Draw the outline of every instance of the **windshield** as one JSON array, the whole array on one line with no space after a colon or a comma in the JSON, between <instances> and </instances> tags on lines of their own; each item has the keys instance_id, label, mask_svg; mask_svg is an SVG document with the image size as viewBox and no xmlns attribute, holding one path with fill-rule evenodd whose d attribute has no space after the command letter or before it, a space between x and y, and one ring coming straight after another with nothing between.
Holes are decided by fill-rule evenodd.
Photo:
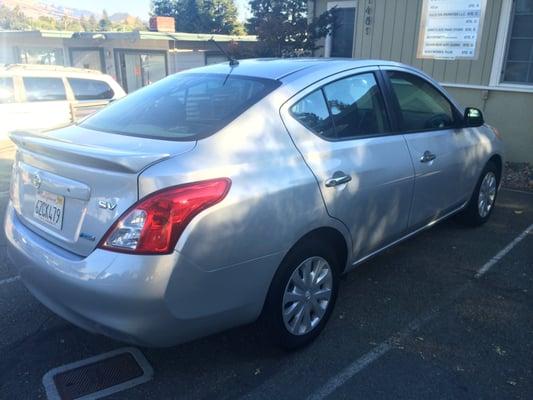
<instances>
[{"instance_id":1,"label":"windshield","mask_svg":"<svg viewBox=\"0 0 533 400\"><path fill-rule=\"evenodd\" d=\"M135 92L116 102L83 121L81 126L94 130L128 135L171 140L196 140L207 136L221 129L248 108L280 85L278 81L234 75L220 74L185 74L171 76Z\"/></svg>"}]
</instances>

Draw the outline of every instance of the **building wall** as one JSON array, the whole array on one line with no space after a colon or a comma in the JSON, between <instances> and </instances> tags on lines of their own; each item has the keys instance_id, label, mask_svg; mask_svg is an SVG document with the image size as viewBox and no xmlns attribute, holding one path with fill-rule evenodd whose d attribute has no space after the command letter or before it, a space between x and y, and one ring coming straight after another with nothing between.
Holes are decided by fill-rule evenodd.
<instances>
[{"instance_id":1,"label":"building wall","mask_svg":"<svg viewBox=\"0 0 533 400\"><path fill-rule=\"evenodd\" d=\"M475 89L448 87L447 91L464 106L471 106L476 107L482 110L487 123L497 128L501 133L505 143L506 157L507 161L526 162L533 163L533 93L498 91L494 90L490 91L486 91Z\"/></svg>"},{"instance_id":2,"label":"building wall","mask_svg":"<svg viewBox=\"0 0 533 400\"><path fill-rule=\"evenodd\" d=\"M357 0L353 53L354 58L382 59L397 61L419 68L443 84L458 101L465 106L476 106L482 110L487 121L499 129L506 142L508 160L514 161L527 161L533 163L533 96L533 90L515 91L489 87L503 0L487 0L478 60L440 60L418 59L416 55L423 0ZM314 16L318 16L327 9L327 0L310 1L310 9ZM368 6L371 10L369 24L365 24L367 17L365 10ZM314 54L318 56L323 55L323 47ZM322 40L318 45L324 45Z\"/></svg>"}]
</instances>

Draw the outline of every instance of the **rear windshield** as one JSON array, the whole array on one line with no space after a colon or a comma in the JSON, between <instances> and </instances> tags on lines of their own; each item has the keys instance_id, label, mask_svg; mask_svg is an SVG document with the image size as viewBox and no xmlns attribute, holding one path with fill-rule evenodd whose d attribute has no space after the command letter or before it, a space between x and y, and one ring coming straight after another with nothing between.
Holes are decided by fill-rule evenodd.
<instances>
[{"instance_id":1,"label":"rear windshield","mask_svg":"<svg viewBox=\"0 0 533 400\"><path fill-rule=\"evenodd\" d=\"M82 126L90 129L127 135L170 140L196 140L207 136L221 129L245 110L280 85L278 81L227 74L191 74L184 73L171 76L135 92L101 110L81 123Z\"/></svg>"}]
</instances>

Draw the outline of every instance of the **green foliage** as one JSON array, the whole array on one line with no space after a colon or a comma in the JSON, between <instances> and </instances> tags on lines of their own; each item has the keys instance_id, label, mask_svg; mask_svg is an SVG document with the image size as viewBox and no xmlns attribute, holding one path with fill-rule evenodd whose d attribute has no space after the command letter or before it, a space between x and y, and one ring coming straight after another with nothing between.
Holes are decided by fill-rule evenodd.
<instances>
[{"instance_id":1,"label":"green foliage","mask_svg":"<svg viewBox=\"0 0 533 400\"><path fill-rule=\"evenodd\" d=\"M90 32L99 31L122 31L145 30L147 26L138 18L129 17L124 21L113 23L111 22L105 10L104 9L102 18L98 22L92 14L89 19L81 18L80 19L64 16L58 19L56 18L42 16L36 19L31 19L25 16L17 7L12 10L5 6L0 5L0 29L11 30L59 30L79 32L82 31Z\"/></svg>"},{"instance_id":2,"label":"green foliage","mask_svg":"<svg viewBox=\"0 0 533 400\"><path fill-rule=\"evenodd\" d=\"M103 31L107 31L111 30L112 24L109 18L106 10L104 9L102 13L102 18L99 20L98 25L98 30Z\"/></svg>"},{"instance_id":3,"label":"green foliage","mask_svg":"<svg viewBox=\"0 0 533 400\"><path fill-rule=\"evenodd\" d=\"M30 29L30 20L22 13L18 7L11 9L3 5L0 5L0 29L11 30L21 30Z\"/></svg>"},{"instance_id":4,"label":"green foliage","mask_svg":"<svg viewBox=\"0 0 533 400\"><path fill-rule=\"evenodd\" d=\"M174 17L176 24L176 30L180 32L200 33L229 34L241 35L245 34L244 26L239 22L237 9L233 0L152 0L152 15Z\"/></svg>"},{"instance_id":5,"label":"green foliage","mask_svg":"<svg viewBox=\"0 0 533 400\"><path fill-rule=\"evenodd\" d=\"M250 4L252 16L247 23L247 28L250 33L257 35L260 45L259 53L263 56L285 57L309 55L314 50L318 48L316 44L317 39L327 36L333 21L333 14L328 11L309 21L307 13L308 0L251 0Z\"/></svg>"}]
</instances>

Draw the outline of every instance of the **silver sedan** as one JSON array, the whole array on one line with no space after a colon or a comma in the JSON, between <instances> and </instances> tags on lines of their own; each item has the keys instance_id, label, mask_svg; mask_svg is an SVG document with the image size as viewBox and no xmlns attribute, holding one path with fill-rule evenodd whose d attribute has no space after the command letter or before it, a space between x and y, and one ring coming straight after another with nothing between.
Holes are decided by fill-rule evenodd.
<instances>
[{"instance_id":1,"label":"silver sedan","mask_svg":"<svg viewBox=\"0 0 533 400\"><path fill-rule=\"evenodd\" d=\"M172 345L260 319L277 342L288 349L303 346L317 337L331 315L337 295L340 276L377 253L454 214L468 225L482 225L492 213L502 172L503 150L497 130L485 124L481 112L473 107L462 110L434 80L412 67L390 62L366 60L289 59L241 61L238 65L225 63L175 74L123 98L80 123L39 136L19 131L10 136L17 146L5 226L9 253L28 289L47 307L78 326L125 341L154 346Z\"/></svg>"}]
</instances>

